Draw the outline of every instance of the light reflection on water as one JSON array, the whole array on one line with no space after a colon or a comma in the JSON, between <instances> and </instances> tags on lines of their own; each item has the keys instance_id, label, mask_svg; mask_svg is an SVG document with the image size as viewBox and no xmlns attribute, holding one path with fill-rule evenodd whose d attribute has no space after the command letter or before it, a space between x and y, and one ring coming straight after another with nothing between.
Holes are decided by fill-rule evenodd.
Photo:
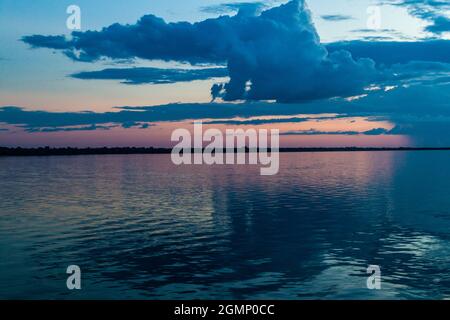
<instances>
[{"instance_id":1,"label":"light reflection on water","mask_svg":"<svg viewBox=\"0 0 450 320\"><path fill-rule=\"evenodd\" d=\"M141 155L5 158L0 159L0 298L57 298L232 299L297 299L450 298L450 196L449 152L355 152L351 153L315 153L281 154L280 174L272 177L260 176L258 166L173 166L168 155ZM74 263L82 268L82 291L73 292L66 289L66 267ZM371 291L366 288L366 267L373 264L380 265L382 272L382 291Z\"/></svg>"}]
</instances>

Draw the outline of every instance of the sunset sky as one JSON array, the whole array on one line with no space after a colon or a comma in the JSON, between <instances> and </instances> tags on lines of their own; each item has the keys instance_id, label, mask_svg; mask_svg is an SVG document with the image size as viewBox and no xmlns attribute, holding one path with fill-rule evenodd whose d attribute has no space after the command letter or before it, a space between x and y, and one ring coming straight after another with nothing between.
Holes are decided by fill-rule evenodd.
<instances>
[{"instance_id":1,"label":"sunset sky","mask_svg":"<svg viewBox=\"0 0 450 320\"><path fill-rule=\"evenodd\" d=\"M98 0L54 1L0 0L0 146L171 146L170 133L177 128L191 128L193 120L202 120L206 128L280 128L282 146L450 146L450 3L446 0L333 0L241 2L218 0L154 0L114 1ZM71 31L66 25L69 5L77 5L81 11L81 30Z\"/></svg>"}]
</instances>

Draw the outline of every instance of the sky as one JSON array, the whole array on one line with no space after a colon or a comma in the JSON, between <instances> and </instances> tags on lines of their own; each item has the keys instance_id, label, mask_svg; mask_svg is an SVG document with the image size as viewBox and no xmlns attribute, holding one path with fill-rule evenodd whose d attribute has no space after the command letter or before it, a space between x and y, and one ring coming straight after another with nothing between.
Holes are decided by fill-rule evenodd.
<instances>
[{"instance_id":1,"label":"sky","mask_svg":"<svg viewBox=\"0 0 450 320\"><path fill-rule=\"evenodd\" d=\"M78 146L171 146L170 133L177 128L191 128L193 120L202 120L206 126L224 130L228 128L280 128L282 146L420 146L435 147L450 146L450 2L443 0L309 0L246 2L218 0L144 0L124 1L88 0L54 1L0 0L0 146ZM80 30L70 30L66 24L72 13L66 11L73 4L80 9Z\"/></svg>"}]
</instances>

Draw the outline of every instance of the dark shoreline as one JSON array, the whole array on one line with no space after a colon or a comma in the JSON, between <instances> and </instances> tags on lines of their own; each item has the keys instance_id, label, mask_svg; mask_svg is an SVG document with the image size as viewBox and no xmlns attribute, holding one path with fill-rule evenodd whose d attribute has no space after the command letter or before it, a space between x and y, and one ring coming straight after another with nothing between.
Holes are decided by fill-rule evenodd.
<instances>
[{"instance_id":1,"label":"dark shoreline","mask_svg":"<svg viewBox=\"0 0 450 320\"><path fill-rule=\"evenodd\" d=\"M59 156L82 155L111 155L154 154L170 154L173 150L169 148L155 148L151 147L147 148L131 147L125 147L109 148L105 147L101 148L52 148L48 147L32 148L12 148L0 147L0 157L5 156ZM354 152L369 151L373 152L388 151L450 151L450 147L444 148L421 148L417 147L387 148L374 148L370 147L366 148L360 147L337 147L335 148L280 148L280 152L284 153L317 152Z\"/></svg>"}]
</instances>

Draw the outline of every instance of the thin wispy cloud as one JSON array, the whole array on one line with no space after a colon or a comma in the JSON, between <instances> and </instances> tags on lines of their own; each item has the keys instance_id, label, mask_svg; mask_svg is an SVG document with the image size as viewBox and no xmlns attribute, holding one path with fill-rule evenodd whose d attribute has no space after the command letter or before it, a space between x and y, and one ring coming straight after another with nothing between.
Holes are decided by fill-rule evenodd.
<instances>
[{"instance_id":1,"label":"thin wispy cloud","mask_svg":"<svg viewBox=\"0 0 450 320\"><path fill-rule=\"evenodd\" d=\"M322 19L326 21L338 22L343 21L353 20L354 19L352 16L337 14L332 14L330 15L322 15L321 18Z\"/></svg>"},{"instance_id":2,"label":"thin wispy cloud","mask_svg":"<svg viewBox=\"0 0 450 320\"><path fill-rule=\"evenodd\" d=\"M380 135L389 134L389 130L387 130L383 128L378 128L370 130L361 132L357 131L321 131L312 129L310 130L289 131L287 132L281 133L281 135L288 136L292 136L313 135Z\"/></svg>"},{"instance_id":3,"label":"thin wispy cloud","mask_svg":"<svg viewBox=\"0 0 450 320\"><path fill-rule=\"evenodd\" d=\"M54 131L75 130L102 130L119 126L126 128L145 128L167 122L178 122L198 120L204 120L206 124L243 125L262 125L286 123L301 124L310 121L329 121L346 119L350 120L356 117L364 118L375 123L379 121L387 121L393 124L393 129L373 129L357 133L365 135L408 135L419 141L436 144L436 137L439 137L440 144L450 143L450 82L430 85L423 84L397 88L393 90L377 90L363 98L351 101L343 99L326 100L297 104L266 103L264 102L235 104L221 103L191 104L174 104L145 107L120 107L117 112L60 112L32 111L15 107L0 107L0 123L18 127L31 132ZM296 135L338 134L349 135L352 129L339 132L329 131L310 132L303 130ZM300 113L306 117L297 117ZM266 119L269 115L273 119Z\"/></svg>"},{"instance_id":4,"label":"thin wispy cloud","mask_svg":"<svg viewBox=\"0 0 450 320\"><path fill-rule=\"evenodd\" d=\"M220 78L228 76L227 68L216 68L194 69L167 69L143 67L139 68L135 67L136 68L111 68L95 71L80 72L70 75L74 78L86 80L120 80L122 83L135 85L140 84L165 84L181 82L188 82L196 80L207 80L213 78Z\"/></svg>"},{"instance_id":5,"label":"thin wispy cloud","mask_svg":"<svg viewBox=\"0 0 450 320\"><path fill-rule=\"evenodd\" d=\"M253 14L261 12L264 9L268 7L268 3L262 2L236 2L232 3L225 3L213 5L205 6L199 9L202 11L207 13L218 14L224 14L228 13L239 12L242 14Z\"/></svg>"}]
</instances>

